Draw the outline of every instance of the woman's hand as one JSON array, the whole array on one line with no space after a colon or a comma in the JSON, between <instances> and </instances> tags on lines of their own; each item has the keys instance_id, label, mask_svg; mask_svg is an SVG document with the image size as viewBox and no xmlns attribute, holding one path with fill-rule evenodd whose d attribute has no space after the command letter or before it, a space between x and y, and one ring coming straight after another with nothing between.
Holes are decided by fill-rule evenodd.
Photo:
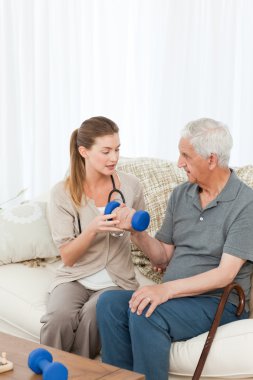
<instances>
[{"instance_id":1,"label":"woman's hand","mask_svg":"<svg viewBox=\"0 0 253 380\"><path fill-rule=\"evenodd\" d=\"M172 295L169 294L168 287L168 283L162 283L164 284L152 285L148 285L140 288L134 292L129 302L129 306L131 310L134 314L135 312L139 315L141 315L144 309L150 304L150 306L147 310L146 317L149 317L153 312L157 306L163 303L172 298Z\"/></svg>"},{"instance_id":2,"label":"woman's hand","mask_svg":"<svg viewBox=\"0 0 253 380\"><path fill-rule=\"evenodd\" d=\"M93 219L89 225L88 224L87 230L95 234L102 232L119 232L122 230L119 228L117 228L120 222L117 218L116 214L114 212L113 214L101 215L99 215Z\"/></svg>"}]
</instances>

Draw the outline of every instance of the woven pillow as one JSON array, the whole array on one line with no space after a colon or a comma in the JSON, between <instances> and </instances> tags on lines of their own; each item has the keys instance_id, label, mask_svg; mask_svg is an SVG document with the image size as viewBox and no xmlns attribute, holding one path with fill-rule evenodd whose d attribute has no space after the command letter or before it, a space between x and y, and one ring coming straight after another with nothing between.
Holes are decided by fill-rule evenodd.
<instances>
[{"instance_id":1,"label":"woven pillow","mask_svg":"<svg viewBox=\"0 0 253 380\"><path fill-rule=\"evenodd\" d=\"M147 231L148 231L152 237L160 227L164 218L168 199L175 186L187 180L185 172L179 169L175 163L164 160L151 158L124 158L120 160L117 168L122 171L134 174L140 181L143 187L146 209L150 214L151 220L150 225ZM134 263L145 276L157 282L161 282L161 275L153 271L150 262L136 246L132 243L132 258Z\"/></svg>"},{"instance_id":2,"label":"woven pillow","mask_svg":"<svg viewBox=\"0 0 253 380\"><path fill-rule=\"evenodd\" d=\"M245 183L252 188L253 188L253 165L246 165L246 166L234 168L234 170L239 178Z\"/></svg>"},{"instance_id":3,"label":"woven pillow","mask_svg":"<svg viewBox=\"0 0 253 380\"><path fill-rule=\"evenodd\" d=\"M53 242L46 215L46 202L40 202L32 201L0 211L0 250L1 254L0 259L0 265L40 258L47 258L59 255L58 251Z\"/></svg>"}]
</instances>

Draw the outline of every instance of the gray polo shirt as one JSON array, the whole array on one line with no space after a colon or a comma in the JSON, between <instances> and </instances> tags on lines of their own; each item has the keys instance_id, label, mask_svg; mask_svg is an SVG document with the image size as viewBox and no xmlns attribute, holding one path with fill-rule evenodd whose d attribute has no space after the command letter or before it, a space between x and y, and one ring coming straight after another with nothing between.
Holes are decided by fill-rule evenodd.
<instances>
[{"instance_id":1,"label":"gray polo shirt","mask_svg":"<svg viewBox=\"0 0 253 380\"><path fill-rule=\"evenodd\" d=\"M169 200L164 221L160 229L155 236L158 240L175 246L175 251L164 275L163 282L170 281L181 278L186 278L216 268L219 264L223 252L247 260L235 278L235 282L241 285L245 293L246 301L246 310L248 310L251 283L250 278L253 268L253 190L241 181L233 171L225 187L215 200L202 209L200 202L198 185L187 182L175 188ZM229 301L238 305L238 297L236 291L230 295ZM216 296L221 294L221 289L205 293L209 295Z\"/></svg>"}]
</instances>

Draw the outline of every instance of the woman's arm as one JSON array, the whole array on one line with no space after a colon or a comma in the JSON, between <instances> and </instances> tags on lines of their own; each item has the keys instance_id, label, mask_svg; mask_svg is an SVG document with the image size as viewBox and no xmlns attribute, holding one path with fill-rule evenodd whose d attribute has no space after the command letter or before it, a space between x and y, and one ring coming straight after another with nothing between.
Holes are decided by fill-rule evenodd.
<instances>
[{"instance_id":1,"label":"woman's arm","mask_svg":"<svg viewBox=\"0 0 253 380\"><path fill-rule=\"evenodd\" d=\"M62 260L65 266L73 266L85 253L92 243L95 238L97 233L104 232L120 231L116 227L119 222L116 218L116 214L111 214L107 215L100 215L94 218L84 231L74 239L69 242L63 244L59 249Z\"/></svg>"}]
</instances>

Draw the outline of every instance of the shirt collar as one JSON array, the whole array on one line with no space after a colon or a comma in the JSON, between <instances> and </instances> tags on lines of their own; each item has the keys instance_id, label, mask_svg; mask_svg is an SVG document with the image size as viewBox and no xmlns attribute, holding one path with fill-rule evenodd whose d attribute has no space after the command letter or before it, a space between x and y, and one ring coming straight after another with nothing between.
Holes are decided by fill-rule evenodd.
<instances>
[{"instance_id":1,"label":"shirt collar","mask_svg":"<svg viewBox=\"0 0 253 380\"><path fill-rule=\"evenodd\" d=\"M207 208L215 206L218 202L222 202L231 201L235 199L238 193L240 186L241 182L237 175L236 174L233 169L230 169L231 173L231 174L225 186L221 192L207 207ZM194 185L191 185L188 191L188 195L194 199L194 204L199 207L199 186L196 184L192 184Z\"/></svg>"},{"instance_id":2,"label":"shirt collar","mask_svg":"<svg viewBox=\"0 0 253 380\"><path fill-rule=\"evenodd\" d=\"M217 197L217 201L231 201L235 199L238 193L241 186L241 181L236 174L233 169L230 169L231 173L230 177L227 183L224 188L221 192Z\"/></svg>"}]
</instances>

